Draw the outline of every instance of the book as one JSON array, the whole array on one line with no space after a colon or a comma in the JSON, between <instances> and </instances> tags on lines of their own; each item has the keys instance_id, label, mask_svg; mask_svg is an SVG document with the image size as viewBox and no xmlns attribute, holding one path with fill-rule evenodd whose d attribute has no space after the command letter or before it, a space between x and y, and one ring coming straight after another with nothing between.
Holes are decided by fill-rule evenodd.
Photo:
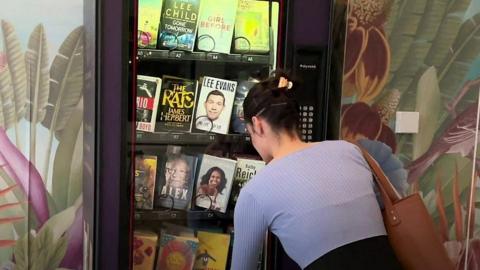
<instances>
[{"instance_id":1,"label":"book","mask_svg":"<svg viewBox=\"0 0 480 270\"><path fill-rule=\"evenodd\" d=\"M224 213L226 212L235 170L236 161L231 159L221 158L204 154L202 160L197 179L195 201L195 205L204 208L210 209Z\"/></svg>"},{"instance_id":2,"label":"book","mask_svg":"<svg viewBox=\"0 0 480 270\"><path fill-rule=\"evenodd\" d=\"M265 162L261 160L257 160L241 158L238 158L237 161L233 180L232 189L230 197L230 204L232 208L234 208L241 190L244 185L251 179L265 166Z\"/></svg>"},{"instance_id":3,"label":"book","mask_svg":"<svg viewBox=\"0 0 480 270\"><path fill-rule=\"evenodd\" d=\"M227 258L229 249L230 239L230 235L226 234L213 233L204 231L198 231L197 236L199 242L199 246L196 255L194 267L193 270L222 270L226 269Z\"/></svg>"},{"instance_id":4,"label":"book","mask_svg":"<svg viewBox=\"0 0 480 270\"><path fill-rule=\"evenodd\" d=\"M163 162L162 167L159 173L159 196L157 196L155 205L168 208L172 207L173 202L173 209L179 209L183 210L187 209L190 203L194 190L195 173L197 158L193 156L178 154L166 154L163 158Z\"/></svg>"},{"instance_id":5,"label":"book","mask_svg":"<svg viewBox=\"0 0 480 270\"><path fill-rule=\"evenodd\" d=\"M154 132L155 128L156 118L161 88L161 79L156 77L147 76L141 75L137 75L137 85L136 108L136 130L150 132Z\"/></svg>"},{"instance_id":6,"label":"book","mask_svg":"<svg viewBox=\"0 0 480 270\"><path fill-rule=\"evenodd\" d=\"M153 209L153 204L155 185L156 180L157 158L156 156L146 155L136 155L135 158L135 205L137 209Z\"/></svg>"},{"instance_id":7,"label":"book","mask_svg":"<svg viewBox=\"0 0 480 270\"><path fill-rule=\"evenodd\" d=\"M269 26L270 18L269 11L270 7L269 1L239 0L239 2L235 24L234 37L234 44L233 48L235 53L268 53L270 50L270 24ZM277 19L272 16L272 22L276 20L278 21L278 2L271 2L272 8L276 8L277 12L276 13L272 12L272 15L276 15Z\"/></svg>"},{"instance_id":8,"label":"book","mask_svg":"<svg viewBox=\"0 0 480 270\"><path fill-rule=\"evenodd\" d=\"M234 99L237 86L237 82L223 79L205 76L202 81L201 87L199 92L199 96L196 109L194 125L195 129L210 132L224 134L228 133L229 126Z\"/></svg>"},{"instance_id":9,"label":"book","mask_svg":"<svg viewBox=\"0 0 480 270\"><path fill-rule=\"evenodd\" d=\"M197 46L198 50L210 52L215 52L229 54L231 49L236 13L238 4L238 0L231 0L227 1L223 0L202 0L202 3L198 21L198 31Z\"/></svg>"},{"instance_id":10,"label":"book","mask_svg":"<svg viewBox=\"0 0 480 270\"><path fill-rule=\"evenodd\" d=\"M164 0L159 32L159 40L158 44L161 49L193 51L197 28L198 17L200 6L200 0Z\"/></svg>"},{"instance_id":11,"label":"book","mask_svg":"<svg viewBox=\"0 0 480 270\"><path fill-rule=\"evenodd\" d=\"M259 81L253 78L249 78L248 80L243 80L239 82L237 88L235 96L232 110L231 123L231 130L235 133L246 134L246 129L243 108L243 103L250 89Z\"/></svg>"},{"instance_id":12,"label":"book","mask_svg":"<svg viewBox=\"0 0 480 270\"><path fill-rule=\"evenodd\" d=\"M160 246L157 265L156 270L188 270L193 268L195 257L199 244L197 238L175 236L167 233L163 233L160 237Z\"/></svg>"},{"instance_id":13,"label":"book","mask_svg":"<svg viewBox=\"0 0 480 270\"><path fill-rule=\"evenodd\" d=\"M158 29L159 27L163 0L139 0L138 5L138 47L141 48L150 48L155 49L157 46Z\"/></svg>"},{"instance_id":14,"label":"book","mask_svg":"<svg viewBox=\"0 0 480 270\"><path fill-rule=\"evenodd\" d=\"M133 270L154 270L154 264L156 255L156 251L158 236L156 233L148 231L134 231L133 248Z\"/></svg>"},{"instance_id":15,"label":"book","mask_svg":"<svg viewBox=\"0 0 480 270\"><path fill-rule=\"evenodd\" d=\"M161 93L159 101L157 117L156 131L172 131L189 132L191 129L195 107L197 92L197 81L188 79L169 76L162 76L162 82Z\"/></svg>"}]
</instances>

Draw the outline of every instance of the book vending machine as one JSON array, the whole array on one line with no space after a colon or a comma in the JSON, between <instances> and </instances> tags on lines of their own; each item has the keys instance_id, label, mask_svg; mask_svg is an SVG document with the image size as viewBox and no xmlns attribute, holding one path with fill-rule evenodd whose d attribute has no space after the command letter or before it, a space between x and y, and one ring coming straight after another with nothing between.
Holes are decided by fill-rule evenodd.
<instances>
[{"instance_id":1,"label":"book vending machine","mask_svg":"<svg viewBox=\"0 0 480 270\"><path fill-rule=\"evenodd\" d=\"M242 187L266 165L255 151L246 132L242 106L243 100L252 86L278 68L291 73L304 84L298 96L302 134L305 141L325 140L325 127L319 123L326 119L328 56L328 45L302 40L307 33L293 33L311 22L299 20L298 9L300 4L282 0L130 0L124 7L126 36L122 54L128 56L128 66L119 72L128 75L121 80L128 90L118 99L128 105L119 111L122 122L120 159L125 156L117 186L120 191L117 197L113 194L100 195L99 203L115 205L109 210L99 210L98 223L97 239L100 243L95 253L101 267L110 267L109 262L117 264L115 269L161 270L176 269L230 269L235 230L233 219L235 204ZM259 255L257 269L280 269L292 266L275 237L267 233L266 241ZM111 247L106 241L119 245L114 257L105 258L105 250ZM114 197L118 204L101 197ZM117 220L116 230L111 231L106 227L114 226ZM105 186L99 193L109 189Z\"/></svg>"}]
</instances>

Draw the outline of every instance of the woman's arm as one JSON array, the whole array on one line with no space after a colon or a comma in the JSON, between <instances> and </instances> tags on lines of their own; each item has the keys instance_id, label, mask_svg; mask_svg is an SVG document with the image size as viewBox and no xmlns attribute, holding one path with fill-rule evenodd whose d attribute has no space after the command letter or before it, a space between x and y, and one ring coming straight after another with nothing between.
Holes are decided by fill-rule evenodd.
<instances>
[{"instance_id":1,"label":"woman's arm","mask_svg":"<svg viewBox=\"0 0 480 270\"><path fill-rule=\"evenodd\" d=\"M245 192L241 192L235 207L234 220L234 242L232 264L231 270L248 270L257 269L258 258L268 226L264 218L263 212L260 205L259 205L251 194Z\"/></svg>"}]
</instances>

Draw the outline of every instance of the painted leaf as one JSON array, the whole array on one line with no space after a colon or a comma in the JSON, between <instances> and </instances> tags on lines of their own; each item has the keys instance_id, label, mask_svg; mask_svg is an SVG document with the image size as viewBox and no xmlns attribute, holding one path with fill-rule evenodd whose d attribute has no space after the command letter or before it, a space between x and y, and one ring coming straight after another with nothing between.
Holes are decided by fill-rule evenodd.
<instances>
[{"instance_id":1,"label":"painted leaf","mask_svg":"<svg viewBox=\"0 0 480 270\"><path fill-rule=\"evenodd\" d=\"M394 26L398 18L400 10L400 5L401 7L402 0L393 0L390 10L388 14L384 28L385 30L386 37L389 38L393 29Z\"/></svg>"},{"instance_id":2,"label":"painted leaf","mask_svg":"<svg viewBox=\"0 0 480 270\"><path fill-rule=\"evenodd\" d=\"M16 118L18 120L24 117L26 110L26 100L27 85L25 63L25 57L23 53L21 48L20 43L15 33L13 26L9 23L3 20L1 21L3 36L4 34L4 44L6 52L7 61L9 68L11 79L13 86L15 100L15 104Z\"/></svg>"},{"instance_id":3,"label":"painted leaf","mask_svg":"<svg viewBox=\"0 0 480 270\"><path fill-rule=\"evenodd\" d=\"M396 72L405 56L409 53L410 46L414 40L414 37L420 24L421 19L427 4L427 0L405 0L400 7L401 12L399 17L394 26L389 39L389 43L391 47L391 71Z\"/></svg>"},{"instance_id":4,"label":"painted leaf","mask_svg":"<svg viewBox=\"0 0 480 270\"><path fill-rule=\"evenodd\" d=\"M449 51L450 51L448 58L444 62L439 70L439 80L442 87L441 92L448 97L453 97L463 82L467 73L470 69L473 62L478 56L480 53L480 12L473 17L465 22L459 31L456 39Z\"/></svg>"},{"instance_id":5,"label":"painted leaf","mask_svg":"<svg viewBox=\"0 0 480 270\"><path fill-rule=\"evenodd\" d=\"M76 140L74 149L73 156L71 163L71 168L69 180L70 182L68 192L68 198L67 205L69 206L73 204L78 197L82 194L83 190L83 124L78 133L77 140Z\"/></svg>"},{"instance_id":6,"label":"painted leaf","mask_svg":"<svg viewBox=\"0 0 480 270\"><path fill-rule=\"evenodd\" d=\"M428 0L426 8L416 32L414 40L411 44L408 52L402 60L400 66L394 75L394 78L389 85L389 88L394 88L399 89L401 93L405 92L421 67L423 67L424 60L432 44L432 42L438 30L447 6L448 0Z\"/></svg>"},{"instance_id":7,"label":"painted leaf","mask_svg":"<svg viewBox=\"0 0 480 270\"><path fill-rule=\"evenodd\" d=\"M53 132L61 131L65 126L81 97L83 89L83 45L84 35L83 27L79 27L72 31L62 44L52 64L50 71L50 95L48 99L48 103L46 116L42 124Z\"/></svg>"},{"instance_id":8,"label":"painted leaf","mask_svg":"<svg viewBox=\"0 0 480 270\"><path fill-rule=\"evenodd\" d=\"M419 112L419 132L413 135L413 159L416 159L427 151L431 144L438 126L438 117L442 106L439 86L438 83L436 70L434 67L430 67L422 76L418 82L418 86L415 111ZM424 101L428 100L428 102Z\"/></svg>"},{"instance_id":9,"label":"painted leaf","mask_svg":"<svg viewBox=\"0 0 480 270\"><path fill-rule=\"evenodd\" d=\"M82 156L83 150L80 150L80 153L76 152L76 141L78 140L79 134L83 132L80 127L81 127L83 116L83 103L81 100L77 105L60 138L58 147L56 151L53 167L52 184L52 191L56 204L59 209L66 209L69 205L68 201L74 200L78 197L72 198L73 194L70 195L70 185L72 181L78 181L78 171L72 173L72 168L75 166L82 166L82 161L77 159L76 154ZM72 179L72 174L74 174L75 179Z\"/></svg>"},{"instance_id":10,"label":"painted leaf","mask_svg":"<svg viewBox=\"0 0 480 270\"><path fill-rule=\"evenodd\" d=\"M470 4L471 0L453 0L449 5L446 13L442 21L431 48L425 60L425 64L428 66L434 66L438 68L442 63L446 56L455 38L462 23L465 12Z\"/></svg>"},{"instance_id":11,"label":"painted leaf","mask_svg":"<svg viewBox=\"0 0 480 270\"><path fill-rule=\"evenodd\" d=\"M42 121L45 116L49 92L49 65L47 41L45 31L42 24L39 24L33 31L30 36L28 44L28 48L25 55L27 76L29 83L28 82L27 95L28 102L26 118L34 124Z\"/></svg>"},{"instance_id":12,"label":"painted leaf","mask_svg":"<svg viewBox=\"0 0 480 270\"><path fill-rule=\"evenodd\" d=\"M2 121L1 125L6 129L8 129L13 126L16 122L15 103L14 94L14 90L13 85L11 81L9 68L5 67L4 69L0 71L0 112L2 116L0 120Z\"/></svg>"}]
</instances>

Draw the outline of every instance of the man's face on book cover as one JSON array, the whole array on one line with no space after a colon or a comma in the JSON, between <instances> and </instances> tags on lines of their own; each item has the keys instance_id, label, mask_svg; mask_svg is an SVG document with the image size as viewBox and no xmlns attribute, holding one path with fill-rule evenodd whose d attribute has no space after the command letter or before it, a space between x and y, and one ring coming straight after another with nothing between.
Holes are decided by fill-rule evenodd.
<instances>
[{"instance_id":1,"label":"man's face on book cover","mask_svg":"<svg viewBox=\"0 0 480 270\"><path fill-rule=\"evenodd\" d=\"M171 162L167 163L166 168L166 174L167 184L172 187L177 188L183 188L186 184L189 171L189 167L186 161L182 159L178 159Z\"/></svg>"},{"instance_id":2,"label":"man's face on book cover","mask_svg":"<svg viewBox=\"0 0 480 270\"><path fill-rule=\"evenodd\" d=\"M223 110L224 106L224 97L217 95L211 94L213 95L209 95L205 103L205 107L207 115L207 116L210 120L215 121L220 115Z\"/></svg>"}]
</instances>

